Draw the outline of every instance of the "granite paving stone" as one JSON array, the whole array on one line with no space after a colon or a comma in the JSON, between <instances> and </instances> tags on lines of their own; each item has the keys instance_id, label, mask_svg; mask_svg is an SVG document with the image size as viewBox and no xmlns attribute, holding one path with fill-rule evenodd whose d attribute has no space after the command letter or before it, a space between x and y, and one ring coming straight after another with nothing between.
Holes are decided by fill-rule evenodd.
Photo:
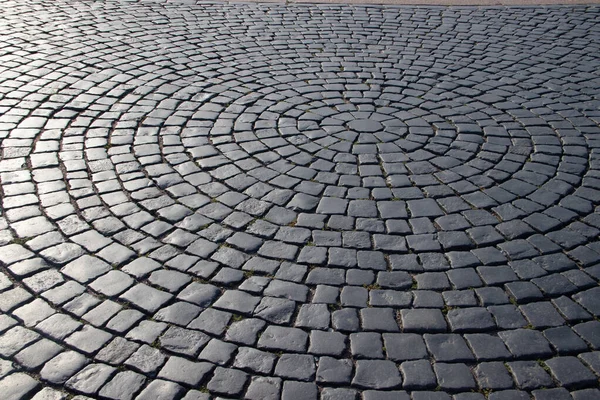
<instances>
[{"instance_id":1,"label":"granite paving stone","mask_svg":"<svg viewBox=\"0 0 600 400\"><path fill-rule=\"evenodd\" d=\"M18 399L22 398L30 394L39 386L39 382L25 373L14 373L0 380L0 387L5 398Z\"/></svg>"},{"instance_id":2,"label":"granite paving stone","mask_svg":"<svg viewBox=\"0 0 600 400\"><path fill-rule=\"evenodd\" d=\"M596 399L599 393L600 305L600 81L598 77L600 12L595 4L505 6L521 0L508 0L496 5L413 5L312 4L307 0L289 2L115 1L94 2L6 0L0 16L0 394L17 399L282 399L445 400Z\"/></svg>"},{"instance_id":3,"label":"granite paving stone","mask_svg":"<svg viewBox=\"0 0 600 400\"><path fill-rule=\"evenodd\" d=\"M246 392L246 398L253 400L266 399L271 400L275 400L279 398L281 387L281 379L277 378L265 377L253 377L250 383Z\"/></svg>"},{"instance_id":4,"label":"granite paving stone","mask_svg":"<svg viewBox=\"0 0 600 400\"><path fill-rule=\"evenodd\" d=\"M180 357L172 356L168 360L160 370L157 377L193 386L197 386L213 368L213 365L209 363L196 362L192 362Z\"/></svg>"},{"instance_id":5,"label":"granite paving stone","mask_svg":"<svg viewBox=\"0 0 600 400\"><path fill-rule=\"evenodd\" d=\"M120 399L127 400L132 399L134 395L144 383L145 379L143 375L130 371L125 371L117 374L107 383L102 388L99 393L102 396L112 399Z\"/></svg>"},{"instance_id":6,"label":"granite paving stone","mask_svg":"<svg viewBox=\"0 0 600 400\"><path fill-rule=\"evenodd\" d=\"M474 373L478 386L483 389L487 389L495 391L502 390L507 390L512 388L514 384L513 380L509 374L505 364L501 362L482 362L475 368Z\"/></svg>"},{"instance_id":7,"label":"granite paving stone","mask_svg":"<svg viewBox=\"0 0 600 400\"><path fill-rule=\"evenodd\" d=\"M441 362L434 365L434 370L437 377L438 383L442 390L453 392L454 391L467 391L476 387L474 379L468 366L461 363L454 363L450 364Z\"/></svg>"},{"instance_id":8,"label":"granite paving stone","mask_svg":"<svg viewBox=\"0 0 600 400\"><path fill-rule=\"evenodd\" d=\"M26 369L33 370L41 366L62 351L64 348L60 345L48 339L42 339L25 348L15 355L15 359Z\"/></svg>"},{"instance_id":9,"label":"granite paving stone","mask_svg":"<svg viewBox=\"0 0 600 400\"><path fill-rule=\"evenodd\" d=\"M318 390L317 386L313 383L302 382L292 381L284 381L282 390L281 395L281 400L291 400L295 399L304 400L316 400L318 397Z\"/></svg>"},{"instance_id":10,"label":"granite paving stone","mask_svg":"<svg viewBox=\"0 0 600 400\"><path fill-rule=\"evenodd\" d=\"M147 312L155 312L170 299L172 295L144 284L138 284L119 296L123 299Z\"/></svg>"},{"instance_id":11,"label":"granite paving stone","mask_svg":"<svg viewBox=\"0 0 600 400\"><path fill-rule=\"evenodd\" d=\"M330 357L320 357L316 374L316 381L319 382L333 384L347 384L351 381L353 367L350 361L346 359L338 359Z\"/></svg>"},{"instance_id":12,"label":"granite paving stone","mask_svg":"<svg viewBox=\"0 0 600 400\"><path fill-rule=\"evenodd\" d=\"M233 369L228 369L217 367L216 371L207 386L209 390L226 395L235 396L241 392L247 379L247 374L241 371Z\"/></svg>"},{"instance_id":13,"label":"granite paving stone","mask_svg":"<svg viewBox=\"0 0 600 400\"><path fill-rule=\"evenodd\" d=\"M534 399L572 399L571 395L570 395L568 390L564 388L552 388L550 389L541 389L532 391L532 396L533 394Z\"/></svg>"},{"instance_id":14,"label":"granite paving stone","mask_svg":"<svg viewBox=\"0 0 600 400\"><path fill-rule=\"evenodd\" d=\"M350 335L350 352L357 358L384 358L383 351L382 352L383 346L381 336L380 334L373 332L363 332L359 333L354 333Z\"/></svg>"},{"instance_id":15,"label":"granite paving stone","mask_svg":"<svg viewBox=\"0 0 600 400\"><path fill-rule=\"evenodd\" d=\"M597 374L600 369L600 353L598 352L591 352L587 353L583 353L578 357L593 371Z\"/></svg>"},{"instance_id":16,"label":"granite paving stone","mask_svg":"<svg viewBox=\"0 0 600 400\"><path fill-rule=\"evenodd\" d=\"M596 321L590 321L574 325L573 329L583 340L587 342L590 347L595 350L600 349L600 336L598 333L598 329L600 326L600 322Z\"/></svg>"},{"instance_id":17,"label":"granite paving stone","mask_svg":"<svg viewBox=\"0 0 600 400\"><path fill-rule=\"evenodd\" d=\"M530 398L529 393L519 390L501 390L503 391L492 392L489 397L490 399L495 400L506 400L510 399L525 400Z\"/></svg>"},{"instance_id":18,"label":"granite paving stone","mask_svg":"<svg viewBox=\"0 0 600 400\"><path fill-rule=\"evenodd\" d=\"M600 395L600 390L596 389L583 389L581 390L577 390L570 393L570 394L574 400L584 400L593 399L598 396Z\"/></svg>"},{"instance_id":19,"label":"granite paving stone","mask_svg":"<svg viewBox=\"0 0 600 400\"><path fill-rule=\"evenodd\" d=\"M549 368L552 375L559 383L562 386L568 388L574 388L592 386L597 383L597 377L575 357L571 356L565 356L563 357L556 357L546 361L545 363Z\"/></svg>"},{"instance_id":20,"label":"granite paving stone","mask_svg":"<svg viewBox=\"0 0 600 400\"><path fill-rule=\"evenodd\" d=\"M318 330L312 330L310 336L310 343L308 351L309 353L317 355L329 355L337 357L340 357L346 349L346 344L347 340L346 336L338 332L329 332Z\"/></svg>"},{"instance_id":21,"label":"granite paving stone","mask_svg":"<svg viewBox=\"0 0 600 400\"><path fill-rule=\"evenodd\" d=\"M310 381L314 380L315 370L316 372L314 357L309 355L291 354L282 354L279 358L275 367L275 375L285 379L291 379L303 381Z\"/></svg>"},{"instance_id":22,"label":"granite paving stone","mask_svg":"<svg viewBox=\"0 0 600 400\"><path fill-rule=\"evenodd\" d=\"M406 361L401 364L400 368L403 378L403 388L409 390L418 390L431 389L437 387L437 382L436 377L428 360L415 360L413 361Z\"/></svg>"},{"instance_id":23,"label":"granite paving stone","mask_svg":"<svg viewBox=\"0 0 600 400\"><path fill-rule=\"evenodd\" d=\"M424 339L429 351L431 352L435 360L443 362L446 361L463 362L472 361L474 357L472 352L463 338L457 334L425 334Z\"/></svg>"},{"instance_id":24,"label":"granite paving stone","mask_svg":"<svg viewBox=\"0 0 600 400\"><path fill-rule=\"evenodd\" d=\"M452 331L457 332L465 331L470 332L484 331L494 329L496 326L490 313L485 308L476 307L456 309L448 311L447 316L450 327Z\"/></svg>"},{"instance_id":25,"label":"granite paving stone","mask_svg":"<svg viewBox=\"0 0 600 400\"><path fill-rule=\"evenodd\" d=\"M538 389L544 387L553 387L553 380L539 363L535 361L515 361L507 363L518 388L526 390Z\"/></svg>"},{"instance_id":26,"label":"granite paving stone","mask_svg":"<svg viewBox=\"0 0 600 400\"><path fill-rule=\"evenodd\" d=\"M258 347L269 349L294 351L301 352L306 351L308 339L308 335L302 330L295 328L288 328L271 325L261 334L258 343Z\"/></svg>"},{"instance_id":27,"label":"granite paving stone","mask_svg":"<svg viewBox=\"0 0 600 400\"><path fill-rule=\"evenodd\" d=\"M148 400L153 399L173 399L177 397L184 392L184 388L180 385L173 382L157 379L155 379L148 384L144 388L135 398L138 399Z\"/></svg>"},{"instance_id":28,"label":"granite paving stone","mask_svg":"<svg viewBox=\"0 0 600 400\"><path fill-rule=\"evenodd\" d=\"M356 364L356 371L352 381L355 386L359 387L373 389L388 389L396 387L400 385L402 381L401 376L397 367L393 362L384 360L359 360Z\"/></svg>"},{"instance_id":29,"label":"granite paving stone","mask_svg":"<svg viewBox=\"0 0 600 400\"><path fill-rule=\"evenodd\" d=\"M447 329L447 323L441 311L442 310L425 308L426 309L407 309L401 310L402 327L404 332L445 332Z\"/></svg>"},{"instance_id":30,"label":"granite paving stone","mask_svg":"<svg viewBox=\"0 0 600 400\"><path fill-rule=\"evenodd\" d=\"M95 394L107 381L116 369L113 367L103 364L90 364L85 367L79 372L68 380L65 384L66 387L72 390L90 395Z\"/></svg>"},{"instance_id":31,"label":"granite paving stone","mask_svg":"<svg viewBox=\"0 0 600 400\"><path fill-rule=\"evenodd\" d=\"M232 359L233 355L237 348L237 346L233 344L221 341L217 339L212 339L204 348L200 353L198 357L199 359L209 361L215 364L224 365L228 363Z\"/></svg>"},{"instance_id":32,"label":"granite paving stone","mask_svg":"<svg viewBox=\"0 0 600 400\"><path fill-rule=\"evenodd\" d=\"M385 346L385 350L388 358L397 362L408 360L426 359L428 355L423 339L420 335L416 334L405 333L401 334L385 333L383 336Z\"/></svg>"},{"instance_id":33,"label":"granite paving stone","mask_svg":"<svg viewBox=\"0 0 600 400\"><path fill-rule=\"evenodd\" d=\"M514 330L499 332L498 334L515 358L535 358L551 356L552 352L548 341L543 336L541 332L535 330L525 329L518 329Z\"/></svg>"},{"instance_id":34,"label":"granite paving stone","mask_svg":"<svg viewBox=\"0 0 600 400\"><path fill-rule=\"evenodd\" d=\"M237 368L261 374L269 374L273 369L275 363L276 357L274 354L262 351L249 347L241 347L238 352L235 358L234 365Z\"/></svg>"},{"instance_id":35,"label":"granite paving stone","mask_svg":"<svg viewBox=\"0 0 600 400\"><path fill-rule=\"evenodd\" d=\"M40 375L41 379L55 384L60 384L64 383L90 362L82 354L72 351L67 351L59 354L46 363L40 371Z\"/></svg>"},{"instance_id":36,"label":"granite paving stone","mask_svg":"<svg viewBox=\"0 0 600 400\"><path fill-rule=\"evenodd\" d=\"M139 344L120 337L117 337L104 347L95 355L95 359L112 365L118 365L124 361L139 348Z\"/></svg>"},{"instance_id":37,"label":"granite paving stone","mask_svg":"<svg viewBox=\"0 0 600 400\"><path fill-rule=\"evenodd\" d=\"M464 336L473 352L477 360L481 361L504 360L512 358L511 354L506 347L501 339L496 336L488 334L465 334Z\"/></svg>"},{"instance_id":38,"label":"granite paving stone","mask_svg":"<svg viewBox=\"0 0 600 400\"><path fill-rule=\"evenodd\" d=\"M587 346L583 340L569 327L560 327L547 329L544 331L544 335L558 354L562 355L566 354L577 353L587 350Z\"/></svg>"},{"instance_id":39,"label":"granite paving stone","mask_svg":"<svg viewBox=\"0 0 600 400\"><path fill-rule=\"evenodd\" d=\"M161 353L158 349L143 344L138 350L133 353L124 363L126 365L141 373L148 374L155 373L164 363L167 357Z\"/></svg>"}]
</instances>

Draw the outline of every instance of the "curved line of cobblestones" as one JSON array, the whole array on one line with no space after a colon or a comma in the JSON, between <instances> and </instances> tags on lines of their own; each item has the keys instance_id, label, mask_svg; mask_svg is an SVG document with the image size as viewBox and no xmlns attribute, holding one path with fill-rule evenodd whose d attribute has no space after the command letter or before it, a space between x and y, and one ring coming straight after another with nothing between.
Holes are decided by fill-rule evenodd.
<instances>
[{"instance_id":1,"label":"curved line of cobblestones","mask_svg":"<svg viewBox=\"0 0 600 400\"><path fill-rule=\"evenodd\" d=\"M63 399L69 395L108 399L207 398L284 399L445 399L598 398L600 367L600 253L599 104L599 15L597 7L504 8L421 8L207 4L188 5L151 2L4 1L0 10L0 196L0 391L6 398Z\"/></svg>"}]
</instances>

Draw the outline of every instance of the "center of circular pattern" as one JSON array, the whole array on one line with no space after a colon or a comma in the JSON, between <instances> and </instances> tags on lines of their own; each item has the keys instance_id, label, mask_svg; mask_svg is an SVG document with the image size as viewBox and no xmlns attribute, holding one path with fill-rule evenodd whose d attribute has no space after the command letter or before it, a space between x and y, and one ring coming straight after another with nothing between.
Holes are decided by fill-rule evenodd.
<instances>
[{"instance_id":1,"label":"center of circular pattern","mask_svg":"<svg viewBox=\"0 0 600 400\"><path fill-rule=\"evenodd\" d=\"M309 109L299 116L297 129L311 140L328 138L317 143L336 150L343 151L347 149L351 153L357 154L352 147L348 147L348 143L357 144L374 144L392 142L403 138L407 131L407 126L402 120L393 115L399 109L376 107L369 105L356 106L350 103L346 103L337 106L314 109ZM347 143L337 143L339 140Z\"/></svg>"},{"instance_id":2,"label":"center of circular pattern","mask_svg":"<svg viewBox=\"0 0 600 400\"><path fill-rule=\"evenodd\" d=\"M383 124L378 121L370 119L359 119L348 122L348 128L358 132L373 133L381 130L384 128Z\"/></svg>"}]
</instances>

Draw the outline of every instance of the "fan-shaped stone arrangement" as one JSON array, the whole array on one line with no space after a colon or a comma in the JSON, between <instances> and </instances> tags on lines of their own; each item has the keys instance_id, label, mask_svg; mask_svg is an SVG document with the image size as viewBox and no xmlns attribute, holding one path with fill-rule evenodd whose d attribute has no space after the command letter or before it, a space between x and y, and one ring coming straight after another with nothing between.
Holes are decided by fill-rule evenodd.
<instances>
[{"instance_id":1,"label":"fan-shaped stone arrangement","mask_svg":"<svg viewBox=\"0 0 600 400\"><path fill-rule=\"evenodd\" d=\"M34 1L4 2L0 10L0 172L2 211L0 222L0 393L8 399L63 399L70 395L106 399L414 399L598 399L600 366L600 215L597 208L600 201L600 13L598 7L494 8L299 6L211 3Z\"/></svg>"}]
</instances>

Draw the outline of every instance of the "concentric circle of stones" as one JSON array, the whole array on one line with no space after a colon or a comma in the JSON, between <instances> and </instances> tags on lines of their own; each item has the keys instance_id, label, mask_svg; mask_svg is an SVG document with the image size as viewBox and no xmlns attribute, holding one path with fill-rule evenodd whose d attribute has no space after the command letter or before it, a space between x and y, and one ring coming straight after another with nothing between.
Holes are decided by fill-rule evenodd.
<instances>
[{"instance_id":1,"label":"concentric circle of stones","mask_svg":"<svg viewBox=\"0 0 600 400\"><path fill-rule=\"evenodd\" d=\"M6 2L0 13L0 174L2 209L0 223L0 393L9 398L62 398L70 393L106 399L204 398L287 399L443 399L598 398L600 281L599 78L599 15L597 7L515 8L422 8L205 4L42 1Z\"/></svg>"}]
</instances>

